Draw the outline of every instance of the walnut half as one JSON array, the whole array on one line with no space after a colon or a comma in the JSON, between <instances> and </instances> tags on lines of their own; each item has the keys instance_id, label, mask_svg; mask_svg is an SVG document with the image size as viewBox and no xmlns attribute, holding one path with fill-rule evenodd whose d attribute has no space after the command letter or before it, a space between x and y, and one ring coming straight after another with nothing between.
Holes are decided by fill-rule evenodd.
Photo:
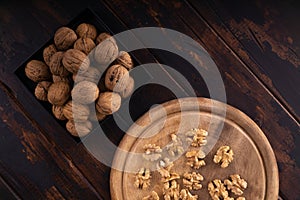
<instances>
[{"instance_id":1,"label":"walnut half","mask_svg":"<svg viewBox=\"0 0 300 200\"><path fill-rule=\"evenodd\" d=\"M190 151L186 153L187 162L186 164L195 169L199 169L201 167L206 165L205 161L203 160L205 157L205 153L201 150L197 151L193 150L194 151Z\"/></svg>"},{"instance_id":2,"label":"walnut half","mask_svg":"<svg viewBox=\"0 0 300 200\"><path fill-rule=\"evenodd\" d=\"M180 193L180 199L185 200L197 200L198 199L198 195L193 195L186 189L182 189Z\"/></svg>"},{"instance_id":3,"label":"walnut half","mask_svg":"<svg viewBox=\"0 0 300 200\"><path fill-rule=\"evenodd\" d=\"M204 179L204 177L199 173L194 172L190 173L186 173L188 172L184 173L183 178L183 185L190 190L198 190L202 188L201 180L202 182Z\"/></svg>"},{"instance_id":4,"label":"walnut half","mask_svg":"<svg viewBox=\"0 0 300 200\"><path fill-rule=\"evenodd\" d=\"M198 147L206 145L207 143L206 137L208 136L208 132L207 131L203 129L194 128L184 134L187 136L186 142L191 142L191 146L196 147Z\"/></svg>"},{"instance_id":5,"label":"walnut half","mask_svg":"<svg viewBox=\"0 0 300 200\"><path fill-rule=\"evenodd\" d=\"M227 191L225 186L224 185L221 180L217 179L214 180L208 184L208 190L210 195L212 199L213 200L228 199L228 191Z\"/></svg>"},{"instance_id":6,"label":"walnut half","mask_svg":"<svg viewBox=\"0 0 300 200\"><path fill-rule=\"evenodd\" d=\"M224 183L227 187L227 189L231 191L233 193L237 195L242 195L243 193L243 189L244 191L247 187L247 182L243 179L237 174L235 174L230 176L230 179L226 179L224 182Z\"/></svg>"},{"instance_id":7,"label":"walnut half","mask_svg":"<svg viewBox=\"0 0 300 200\"><path fill-rule=\"evenodd\" d=\"M141 168L136 175L135 179L134 186L140 189L145 189L149 187L150 185L150 180L151 176L150 171L149 169Z\"/></svg>"},{"instance_id":8,"label":"walnut half","mask_svg":"<svg viewBox=\"0 0 300 200\"><path fill-rule=\"evenodd\" d=\"M221 146L217 151L217 152L214 157L213 159L214 163L218 164L219 163L220 163L222 168L224 168L228 167L228 165L232 162L234 153L233 154L233 150L228 146Z\"/></svg>"},{"instance_id":9,"label":"walnut half","mask_svg":"<svg viewBox=\"0 0 300 200\"><path fill-rule=\"evenodd\" d=\"M152 191L151 194L143 198L142 200L159 200L159 198L158 194L154 191Z\"/></svg>"},{"instance_id":10,"label":"walnut half","mask_svg":"<svg viewBox=\"0 0 300 200\"><path fill-rule=\"evenodd\" d=\"M164 198L166 200L171 200L171 199L175 200L179 200L180 198L180 186L177 182L176 180L172 180L167 182L166 183L165 181L163 190Z\"/></svg>"},{"instance_id":11,"label":"walnut half","mask_svg":"<svg viewBox=\"0 0 300 200\"><path fill-rule=\"evenodd\" d=\"M143 153L143 158L150 161L155 161L159 159L160 157L161 159L162 148L161 150L160 146L153 144L147 144L143 147L145 151L144 155Z\"/></svg>"}]
</instances>

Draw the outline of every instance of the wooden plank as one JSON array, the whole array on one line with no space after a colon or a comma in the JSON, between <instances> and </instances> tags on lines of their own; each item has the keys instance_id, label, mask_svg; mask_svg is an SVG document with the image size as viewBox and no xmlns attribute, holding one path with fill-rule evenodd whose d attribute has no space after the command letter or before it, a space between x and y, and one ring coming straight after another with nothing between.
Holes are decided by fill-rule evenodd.
<instances>
[{"instance_id":1,"label":"wooden plank","mask_svg":"<svg viewBox=\"0 0 300 200\"><path fill-rule=\"evenodd\" d=\"M299 35L300 31L296 28L296 23L294 19L299 18L299 4L294 5L290 2L275 2L271 4L266 2L255 1L249 2L245 4L237 1L230 1L225 3L217 0L214 1L190 1L191 5L200 13L214 29L228 44L232 49L247 65L255 74L287 108L299 122L300 116L300 107L299 103L300 94L297 86L300 85L300 73L299 69L300 63L299 51L300 47L299 40Z\"/></svg>"},{"instance_id":2,"label":"wooden plank","mask_svg":"<svg viewBox=\"0 0 300 200\"><path fill-rule=\"evenodd\" d=\"M40 131L40 130L32 125L30 120L23 114L19 106L11 96L3 85L0 83L0 94L1 98L0 102L1 116L1 147L1 173L4 179L21 194L22 198L29 198L38 197L45 198L47 191L54 187L56 188L58 195L65 197L82 198L86 197L93 198L101 198L94 188L82 174L75 164L50 141Z\"/></svg>"},{"instance_id":3,"label":"wooden plank","mask_svg":"<svg viewBox=\"0 0 300 200\"><path fill-rule=\"evenodd\" d=\"M191 12L191 8L188 4L176 1L164 1L156 2L152 1L134 2L129 1L125 3L118 1L107 1L113 11L118 14L120 19L130 28L145 26L161 26L174 29L182 32L192 37L201 43L210 54L218 66L225 84L228 103L242 110L254 120L262 129L266 135L275 151L280 171L281 182L280 183L281 192L287 199L296 199L298 195L293 189L293 185L300 185L299 168L299 160L296 152L299 152L299 124L280 103L276 98L255 75L248 70L245 63L240 58L235 55L233 50L222 39L196 12ZM158 60L170 65L178 70L185 71L191 70L175 64L178 60L172 60L166 55L154 54ZM190 74L191 84L197 86L193 88L201 94L201 88L194 77L198 75ZM139 7L132 12L131 7ZM202 95L207 97L210 95L205 93Z\"/></svg>"}]
</instances>

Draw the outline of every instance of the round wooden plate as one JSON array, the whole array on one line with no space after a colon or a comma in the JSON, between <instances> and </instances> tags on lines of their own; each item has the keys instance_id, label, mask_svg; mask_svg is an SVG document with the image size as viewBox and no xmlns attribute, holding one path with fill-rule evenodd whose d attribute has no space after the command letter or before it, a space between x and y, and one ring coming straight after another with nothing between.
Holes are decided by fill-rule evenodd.
<instances>
[{"instance_id":1,"label":"round wooden plate","mask_svg":"<svg viewBox=\"0 0 300 200\"><path fill-rule=\"evenodd\" d=\"M278 199L279 184L278 171L275 157L272 149L267 139L259 127L247 116L239 110L228 105L214 100L203 98L185 98L165 103L152 109L140 118L127 132L120 144L115 154L110 177L110 182L111 198L114 200L139 200L148 195L154 190L158 193L161 199L163 199L161 177L157 171L152 170L151 186L145 190L134 188L135 174L141 167L148 165L141 157L143 150L145 144L153 143L164 147L171 141L170 134L179 132L181 133L194 128L201 128L208 130L209 134L207 138L208 143L205 147L206 156L205 161L207 165L197 170L195 170L186 165L186 159L184 154L174 161L173 171L181 175L185 172L190 172L194 171L198 172L204 176L203 189L196 191L191 191L192 194L197 194L201 200L210 199L207 189L207 183L215 179L219 179L224 180L232 174L238 174L248 182L248 187L244 192L243 196L250 200L273 200ZM234 160L227 168L223 169L212 161L213 156L221 145L228 145L234 150ZM180 187L184 188L180 179Z\"/></svg>"}]
</instances>

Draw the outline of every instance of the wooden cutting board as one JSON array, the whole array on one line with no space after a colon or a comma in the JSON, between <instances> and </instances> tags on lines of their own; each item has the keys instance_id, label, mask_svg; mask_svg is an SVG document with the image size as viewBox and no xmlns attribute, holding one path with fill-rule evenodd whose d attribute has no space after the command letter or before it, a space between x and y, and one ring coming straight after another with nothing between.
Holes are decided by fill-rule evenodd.
<instances>
[{"instance_id":1,"label":"wooden cutting board","mask_svg":"<svg viewBox=\"0 0 300 200\"><path fill-rule=\"evenodd\" d=\"M196 191L191 191L192 194L197 194L201 200L210 199L207 189L207 183L217 178L223 180L232 174L238 174L248 182L248 187L244 192L243 196L250 200L274 200L278 198L279 185L278 170L275 157L272 149L266 137L259 127L247 116L239 110L228 105L214 100L203 98L184 98L165 103L152 109L140 118L127 132L116 151L111 172L110 182L111 198L114 200L139 200L148 195L153 190L157 192L162 200L162 188L161 177L157 171L152 171L151 186L145 190L138 189L134 187L135 173L142 167L148 164L140 157L143 150L143 146L150 143L159 145L163 148L171 141L170 134L179 132L181 133L189 130L192 128L201 128L208 130L209 134L207 138L208 142L205 150L207 154L205 160L206 166L196 170L186 165L186 159L184 154L174 161L173 171L181 175L185 172L190 172L194 171L198 172L204 176L203 189ZM213 156L221 145L228 145L234 150L234 160L227 168L223 169L212 161ZM180 179L180 187L184 188Z\"/></svg>"}]
</instances>

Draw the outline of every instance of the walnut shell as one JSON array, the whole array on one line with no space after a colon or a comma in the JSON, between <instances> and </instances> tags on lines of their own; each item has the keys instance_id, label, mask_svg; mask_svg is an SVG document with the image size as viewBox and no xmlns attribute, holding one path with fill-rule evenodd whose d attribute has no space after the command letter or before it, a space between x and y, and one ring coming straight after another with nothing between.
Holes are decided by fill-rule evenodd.
<instances>
[{"instance_id":1,"label":"walnut shell","mask_svg":"<svg viewBox=\"0 0 300 200\"><path fill-rule=\"evenodd\" d=\"M100 33L96 39L96 43L97 45L101 43L103 41L109 38L109 40L110 40L115 43L116 43L115 39L108 33L101 33L101 35Z\"/></svg>"},{"instance_id":2,"label":"walnut shell","mask_svg":"<svg viewBox=\"0 0 300 200\"><path fill-rule=\"evenodd\" d=\"M88 81L98 84L99 81L101 77L101 73L100 72L97 68L91 67L89 67L87 71L78 73L79 74L73 74L73 77L72 77L75 83L77 83L83 81Z\"/></svg>"},{"instance_id":3,"label":"walnut shell","mask_svg":"<svg viewBox=\"0 0 300 200\"><path fill-rule=\"evenodd\" d=\"M90 112L89 119L89 120L94 121L103 121L101 120L105 119L106 115L101 113L96 110L92 112Z\"/></svg>"},{"instance_id":4,"label":"walnut shell","mask_svg":"<svg viewBox=\"0 0 300 200\"><path fill-rule=\"evenodd\" d=\"M74 73L83 72L87 70L90 64L90 61L88 57L84 53L79 50L75 49L70 49L65 52L62 62L65 67L69 72Z\"/></svg>"},{"instance_id":5,"label":"walnut shell","mask_svg":"<svg viewBox=\"0 0 300 200\"><path fill-rule=\"evenodd\" d=\"M89 104L93 102L97 99L99 95L99 91L98 86L94 83L87 81L82 81L75 85L71 93L73 101L83 104Z\"/></svg>"},{"instance_id":6,"label":"walnut shell","mask_svg":"<svg viewBox=\"0 0 300 200\"><path fill-rule=\"evenodd\" d=\"M57 51L57 50L54 44L52 44L50 45L43 50L43 57L45 62L49 67L51 58Z\"/></svg>"},{"instance_id":7,"label":"walnut shell","mask_svg":"<svg viewBox=\"0 0 300 200\"><path fill-rule=\"evenodd\" d=\"M36 98L43 101L47 101L48 100L47 97L48 90L50 86L52 83L53 82L43 81L41 82L39 82L36 87L35 90L35 94Z\"/></svg>"},{"instance_id":8,"label":"walnut shell","mask_svg":"<svg viewBox=\"0 0 300 200\"><path fill-rule=\"evenodd\" d=\"M87 37L93 39L91 40L95 40L97 36L97 31L95 27L96 26L90 25L92 24L83 23L81 24L77 27L76 32L79 35L77 36L84 38L82 37Z\"/></svg>"},{"instance_id":9,"label":"walnut shell","mask_svg":"<svg viewBox=\"0 0 300 200\"><path fill-rule=\"evenodd\" d=\"M48 100L49 102L54 105L62 105L67 101L70 96L70 87L68 83L64 82L60 81L62 82L56 82L51 85L48 91L48 96L47 94Z\"/></svg>"},{"instance_id":10,"label":"walnut shell","mask_svg":"<svg viewBox=\"0 0 300 200\"><path fill-rule=\"evenodd\" d=\"M32 60L28 62L25 68L25 73L28 78L35 82L38 82L47 80L51 80L51 74L49 68L44 62L36 60Z\"/></svg>"},{"instance_id":11,"label":"walnut shell","mask_svg":"<svg viewBox=\"0 0 300 200\"><path fill-rule=\"evenodd\" d=\"M77 49L85 53L85 54L89 54L96 46L93 40L89 38L79 38L74 44L74 49Z\"/></svg>"},{"instance_id":12,"label":"walnut shell","mask_svg":"<svg viewBox=\"0 0 300 200\"><path fill-rule=\"evenodd\" d=\"M90 112L89 107L86 105L79 104L71 100L67 102L63 108L63 113L65 117L69 120L78 121L80 122L85 121L88 119Z\"/></svg>"},{"instance_id":13,"label":"walnut shell","mask_svg":"<svg viewBox=\"0 0 300 200\"><path fill-rule=\"evenodd\" d=\"M134 89L134 79L131 77L130 76L127 84L124 90L119 93L120 94L122 98L126 98L128 97L133 93Z\"/></svg>"},{"instance_id":14,"label":"walnut shell","mask_svg":"<svg viewBox=\"0 0 300 200\"><path fill-rule=\"evenodd\" d=\"M104 40L104 41L97 45L94 51L94 58L100 65L104 65L107 66L113 62L118 56L118 47L115 42L113 42L110 40Z\"/></svg>"},{"instance_id":15,"label":"walnut shell","mask_svg":"<svg viewBox=\"0 0 300 200\"><path fill-rule=\"evenodd\" d=\"M64 66L62 62L63 56L64 56L64 52L59 51L61 52L56 52L51 58L49 67L52 74L60 76L68 76L70 74L69 72Z\"/></svg>"},{"instance_id":16,"label":"walnut shell","mask_svg":"<svg viewBox=\"0 0 300 200\"><path fill-rule=\"evenodd\" d=\"M130 54L124 51L120 51L119 54L118 58L116 59L116 63L120 64L126 68L127 70L131 70L133 67L133 62L131 58Z\"/></svg>"},{"instance_id":17,"label":"walnut shell","mask_svg":"<svg viewBox=\"0 0 300 200\"><path fill-rule=\"evenodd\" d=\"M83 122L75 122L71 120L70 120L66 123L66 127L70 134L76 137L83 137L90 133L92 129L92 123L89 121L88 120Z\"/></svg>"},{"instance_id":18,"label":"walnut shell","mask_svg":"<svg viewBox=\"0 0 300 200\"><path fill-rule=\"evenodd\" d=\"M65 77L54 75L52 75L52 78L53 82L58 82L60 81L67 82L69 85L70 83L71 82L70 77Z\"/></svg>"},{"instance_id":19,"label":"walnut shell","mask_svg":"<svg viewBox=\"0 0 300 200\"><path fill-rule=\"evenodd\" d=\"M66 120L66 118L63 113L63 106L61 106L53 105L52 108L52 112L57 119L62 120Z\"/></svg>"},{"instance_id":20,"label":"walnut shell","mask_svg":"<svg viewBox=\"0 0 300 200\"><path fill-rule=\"evenodd\" d=\"M107 115L109 115L115 112L120 109L121 103L121 98L119 94L118 93L110 92L103 92L105 93L100 93L99 98L96 104L96 108L98 112Z\"/></svg>"},{"instance_id":21,"label":"walnut shell","mask_svg":"<svg viewBox=\"0 0 300 200\"><path fill-rule=\"evenodd\" d=\"M72 46L77 39L77 36L75 32L71 29L67 27L60 27L56 32L54 38L54 42L58 50L66 50Z\"/></svg>"},{"instance_id":22,"label":"walnut shell","mask_svg":"<svg viewBox=\"0 0 300 200\"><path fill-rule=\"evenodd\" d=\"M128 84L129 78L129 74L127 69L121 65L112 65L107 71L105 77L105 85L109 90L117 92L121 92L125 90L125 89Z\"/></svg>"}]
</instances>

